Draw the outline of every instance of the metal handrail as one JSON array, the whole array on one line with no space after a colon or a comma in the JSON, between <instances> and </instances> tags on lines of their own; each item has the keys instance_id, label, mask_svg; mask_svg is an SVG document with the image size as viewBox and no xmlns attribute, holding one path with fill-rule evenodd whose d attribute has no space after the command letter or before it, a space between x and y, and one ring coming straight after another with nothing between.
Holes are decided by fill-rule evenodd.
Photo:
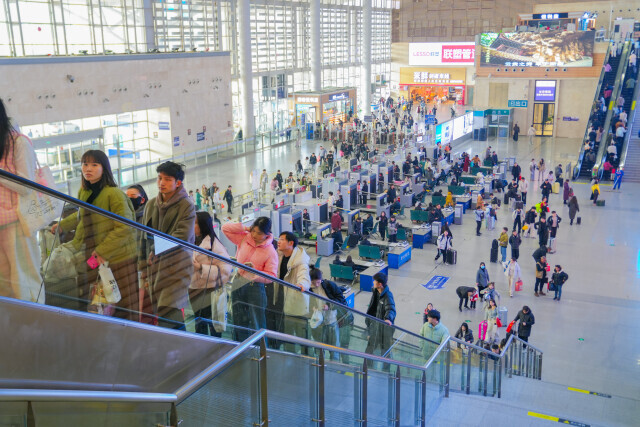
<instances>
[{"instance_id":1,"label":"metal handrail","mask_svg":"<svg viewBox=\"0 0 640 427\"><path fill-rule=\"evenodd\" d=\"M593 166L593 169L597 168L600 174L601 167L603 163L603 159L606 154L606 150L608 143L608 138L611 128L611 122L613 115L613 110L612 106L616 101L622 90L623 83L626 72L628 57L631 51L632 44L630 42L626 41L620 57L620 62L618 71L616 77L614 89L612 93L607 114L604 125L602 137L596 158L596 161Z\"/></svg>"},{"instance_id":2,"label":"metal handrail","mask_svg":"<svg viewBox=\"0 0 640 427\"><path fill-rule=\"evenodd\" d=\"M593 121L588 121L587 126L585 132L585 136L581 143L581 147L576 166L573 173L573 179L577 179L579 175L581 169L585 154L584 143L588 138L589 130ZM602 88L602 84L604 83L604 78L606 74L604 71L604 66L603 66L595 93L594 101L592 104L591 109L596 104ZM603 64L607 64L610 58L612 46L610 42L607 50Z\"/></svg>"},{"instance_id":3,"label":"metal handrail","mask_svg":"<svg viewBox=\"0 0 640 427\"><path fill-rule=\"evenodd\" d=\"M130 392L96 391L78 390L60 390L38 389L0 389L0 402L15 401L29 401L52 402L68 401L79 402L134 402L157 403L175 403L178 397L174 394L166 393Z\"/></svg>"},{"instance_id":4,"label":"metal handrail","mask_svg":"<svg viewBox=\"0 0 640 427\"><path fill-rule=\"evenodd\" d=\"M172 242L187 249L200 253L211 258L227 263L275 283L295 289L299 291L299 287L295 286L276 277L267 274L228 258L222 256L202 248L198 246L152 228L128 219L50 188L13 174L0 168L0 177L25 186L61 200L67 203L81 207L95 213L99 214L143 232L157 236ZM339 306L362 317L366 318L423 340L429 340L413 332L406 330L394 325L389 325L377 318L309 291L304 291L304 293L334 305Z\"/></svg>"},{"instance_id":5,"label":"metal handrail","mask_svg":"<svg viewBox=\"0 0 640 427\"><path fill-rule=\"evenodd\" d=\"M637 112L637 101L640 96L640 85L638 81L637 81L640 76L640 68L634 77L636 81L635 87L632 99L632 104L630 113L628 114L627 123L627 129L622 148L621 146L620 160L618 164L618 168L623 167L625 163L628 149L633 132L634 131L633 126Z\"/></svg>"},{"instance_id":6,"label":"metal handrail","mask_svg":"<svg viewBox=\"0 0 640 427\"><path fill-rule=\"evenodd\" d=\"M268 330L261 329L242 342L227 353L223 357L212 364L174 392L177 397L177 403L180 403L194 393L201 387L234 362L246 352L251 347L261 339L267 335Z\"/></svg>"}]
</instances>

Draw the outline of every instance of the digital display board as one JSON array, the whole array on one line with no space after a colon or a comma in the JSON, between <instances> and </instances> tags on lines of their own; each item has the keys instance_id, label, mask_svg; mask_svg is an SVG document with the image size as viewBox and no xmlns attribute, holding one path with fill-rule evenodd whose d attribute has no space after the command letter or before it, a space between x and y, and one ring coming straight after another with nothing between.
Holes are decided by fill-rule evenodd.
<instances>
[{"instance_id":1,"label":"digital display board","mask_svg":"<svg viewBox=\"0 0 640 427\"><path fill-rule=\"evenodd\" d=\"M504 66L519 67L593 67L593 55L595 39L595 31L548 31L537 33L530 32L510 33L483 33L480 37L480 65L486 67Z\"/></svg>"},{"instance_id":2,"label":"digital display board","mask_svg":"<svg viewBox=\"0 0 640 427\"><path fill-rule=\"evenodd\" d=\"M556 93L556 81L536 81L535 85L534 100L538 102L554 102Z\"/></svg>"}]
</instances>

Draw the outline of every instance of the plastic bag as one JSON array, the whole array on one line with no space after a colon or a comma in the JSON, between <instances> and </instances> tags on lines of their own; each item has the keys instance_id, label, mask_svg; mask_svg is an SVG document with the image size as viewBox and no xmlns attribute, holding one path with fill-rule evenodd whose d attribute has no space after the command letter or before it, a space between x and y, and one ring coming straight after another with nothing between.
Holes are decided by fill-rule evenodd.
<instances>
[{"instance_id":1,"label":"plastic bag","mask_svg":"<svg viewBox=\"0 0 640 427\"><path fill-rule=\"evenodd\" d=\"M312 316L310 320L310 328L315 329L322 324L324 319L322 311L316 309L315 308Z\"/></svg>"},{"instance_id":2,"label":"plastic bag","mask_svg":"<svg viewBox=\"0 0 640 427\"><path fill-rule=\"evenodd\" d=\"M49 257L43 262L42 267L43 277L45 281L53 281L74 278L77 276L76 263L76 258L74 253L68 245L60 245L54 249Z\"/></svg>"},{"instance_id":3,"label":"plastic bag","mask_svg":"<svg viewBox=\"0 0 640 427\"><path fill-rule=\"evenodd\" d=\"M121 299L121 294L118 286L112 271L108 266L108 262L100 265L98 271L100 283L104 297L107 303L112 304L118 303Z\"/></svg>"}]
</instances>

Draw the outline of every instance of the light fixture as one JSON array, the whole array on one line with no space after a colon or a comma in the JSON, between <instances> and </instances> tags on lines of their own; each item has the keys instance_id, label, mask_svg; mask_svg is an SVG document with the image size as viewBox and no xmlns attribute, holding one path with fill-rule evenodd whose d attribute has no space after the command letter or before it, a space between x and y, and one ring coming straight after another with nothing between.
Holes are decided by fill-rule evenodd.
<instances>
[{"instance_id":1,"label":"light fixture","mask_svg":"<svg viewBox=\"0 0 640 427\"><path fill-rule=\"evenodd\" d=\"M75 77L73 75L67 74L66 79L67 77L67 79L70 83L74 83L75 81Z\"/></svg>"}]
</instances>

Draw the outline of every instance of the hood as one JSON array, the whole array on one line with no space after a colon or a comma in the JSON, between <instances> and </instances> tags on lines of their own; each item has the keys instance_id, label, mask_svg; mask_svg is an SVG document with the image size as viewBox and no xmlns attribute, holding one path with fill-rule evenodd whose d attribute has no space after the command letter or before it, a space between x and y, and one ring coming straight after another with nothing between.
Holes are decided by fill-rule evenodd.
<instances>
[{"instance_id":1,"label":"hood","mask_svg":"<svg viewBox=\"0 0 640 427\"><path fill-rule=\"evenodd\" d=\"M288 271L300 265L304 264L308 265L310 261L310 257L305 250L298 246L296 246L293 251L288 264L287 263ZM278 251L279 264L281 260L282 262L283 255L281 251Z\"/></svg>"},{"instance_id":2,"label":"hood","mask_svg":"<svg viewBox=\"0 0 640 427\"><path fill-rule=\"evenodd\" d=\"M159 209L166 211L167 209L181 201L183 199L190 199L187 192L183 185L181 185L168 201L162 201L162 196L160 195L157 199L157 204Z\"/></svg>"}]
</instances>

